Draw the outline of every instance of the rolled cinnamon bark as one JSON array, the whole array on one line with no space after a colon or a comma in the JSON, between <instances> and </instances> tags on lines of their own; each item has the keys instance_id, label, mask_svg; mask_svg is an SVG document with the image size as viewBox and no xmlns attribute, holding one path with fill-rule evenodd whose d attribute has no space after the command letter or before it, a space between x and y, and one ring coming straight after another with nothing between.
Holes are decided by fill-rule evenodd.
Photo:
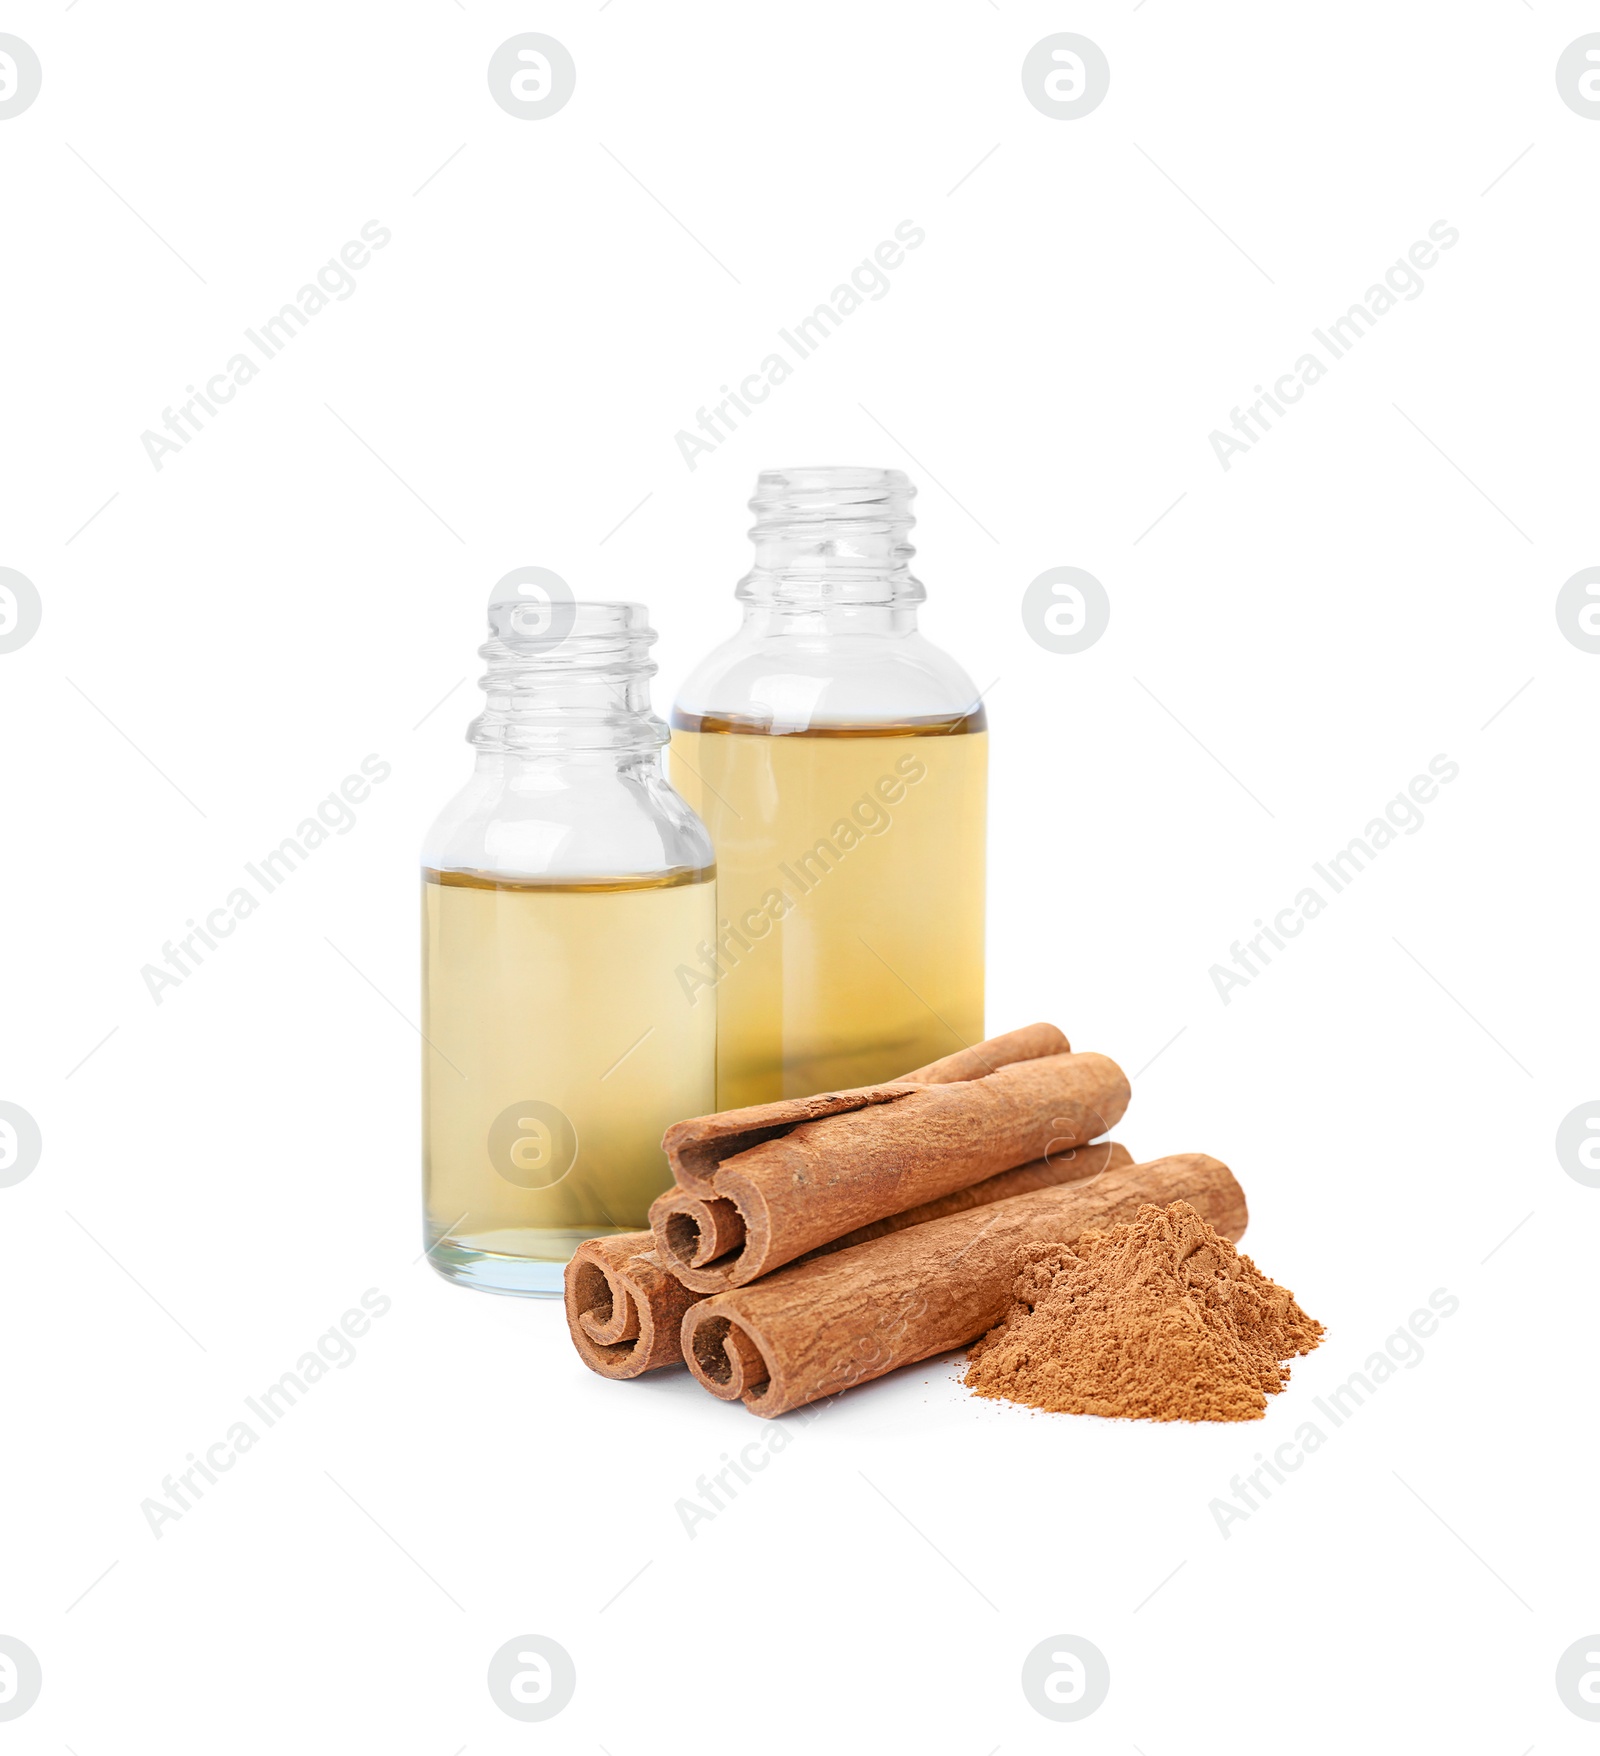
<instances>
[{"instance_id":1,"label":"rolled cinnamon bark","mask_svg":"<svg viewBox=\"0 0 1600 1756\"><path fill-rule=\"evenodd\" d=\"M678 1187L708 1199L717 1194L711 1181L720 1162L763 1142L786 1134L806 1122L891 1102L908 1095L915 1085L956 1083L985 1076L1007 1065L1071 1052L1068 1040L1057 1027L1041 1022L992 1038L889 1082L733 1109L676 1123L667 1129L662 1144Z\"/></svg>"},{"instance_id":2,"label":"rolled cinnamon bark","mask_svg":"<svg viewBox=\"0 0 1600 1756\"><path fill-rule=\"evenodd\" d=\"M1052 1158L1096 1139L1122 1118L1130 1095L1127 1079L1115 1062L1101 1055L1064 1053L1004 1063L992 1073L958 1082L863 1088L871 1097L863 1107L822 1114L759 1140L655 1200L650 1215L659 1259L684 1285L707 1294L742 1286L857 1229L1046 1156ZM864 1094L822 1094L815 1102Z\"/></svg>"},{"instance_id":3,"label":"rolled cinnamon bark","mask_svg":"<svg viewBox=\"0 0 1600 1756\"><path fill-rule=\"evenodd\" d=\"M1130 1166L1135 1162L1129 1150L1117 1142L1097 1141L1002 1173L919 1206L862 1227L807 1253L799 1262L807 1262L936 1219L1042 1189L1082 1182L1115 1168Z\"/></svg>"},{"instance_id":4,"label":"rolled cinnamon bark","mask_svg":"<svg viewBox=\"0 0 1600 1756\"><path fill-rule=\"evenodd\" d=\"M651 1370L682 1364L681 1327L684 1314L699 1297L662 1268L653 1253L651 1232L634 1232L590 1239L579 1245L564 1274L565 1308L570 1334L580 1356L596 1372L614 1379L633 1378Z\"/></svg>"},{"instance_id":5,"label":"rolled cinnamon bark","mask_svg":"<svg viewBox=\"0 0 1600 1756\"><path fill-rule=\"evenodd\" d=\"M583 1361L599 1374L620 1380L683 1363L681 1325L684 1312L701 1297L661 1268L649 1231L586 1240L579 1248L565 1270L565 1309L572 1339ZM1004 1173L914 1209L876 1222L820 1248L805 1259L829 1254L923 1222L1041 1188L1086 1179L1133 1162L1127 1149L1115 1142L1096 1142Z\"/></svg>"},{"instance_id":6,"label":"rolled cinnamon bark","mask_svg":"<svg viewBox=\"0 0 1600 1756\"><path fill-rule=\"evenodd\" d=\"M704 1299L689 1308L683 1322L683 1355L699 1383L721 1399L742 1400L753 1413L772 1417L973 1340L997 1324L1010 1308L1016 1250L1023 1245L1074 1239L1084 1231L1132 1221L1141 1205L1186 1201L1222 1234L1236 1241L1248 1223L1244 1194L1225 1164L1203 1154L1185 1154L1109 1171L1091 1181L1042 1189L922 1224L786 1269L761 1282Z\"/></svg>"},{"instance_id":7,"label":"rolled cinnamon bark","mask_svg":"<svg viewBox=\"0 0 1600 1756\"><path fill-rule=\"evenodd\" d=\"M1064 1034L1053 1024L1037 1023L981 1042L900 1077L896 1083L940 1084L960 1082L985 1076L1008 1064L1071 1052L1071 1046Z\"/></svg>"}]
</instances>

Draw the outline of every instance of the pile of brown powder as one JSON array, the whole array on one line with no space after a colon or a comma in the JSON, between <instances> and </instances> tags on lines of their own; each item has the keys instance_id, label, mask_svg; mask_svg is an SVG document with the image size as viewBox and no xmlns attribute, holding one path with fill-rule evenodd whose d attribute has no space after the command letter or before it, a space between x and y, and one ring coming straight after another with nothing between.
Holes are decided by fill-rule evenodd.
<instances>
[{"instance_id":1,"label":"pile of brown powder","mask_svg":"<svg viewBox=\"0 0 1600 1756\"><path fill-rule=\"evenodd\" d=\"M1317 1347L1324 1327L1304 1312L1289 1291L1272 1283L1184 1201L1165 1208L1143 1205L1134 1223L1082 1234L1074 1244L1034 1245L1018 1252L1014 1307L1005 1320L972 1348L964 1383L977 1394L1051 1411L1151 1420L1250 1420L1264 1417L1267 1395L1281 1391L1290 1373L1280 1362Z\"/></svg>"}]
</instances>

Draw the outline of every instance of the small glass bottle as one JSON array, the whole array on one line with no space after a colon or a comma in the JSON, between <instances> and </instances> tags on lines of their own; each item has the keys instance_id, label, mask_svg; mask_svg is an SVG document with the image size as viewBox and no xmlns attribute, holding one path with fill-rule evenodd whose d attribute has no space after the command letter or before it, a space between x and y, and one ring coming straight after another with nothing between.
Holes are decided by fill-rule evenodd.
<instances>
[{"instance_id":1,"label":"small glass bottle","mask_svg":"<svg viewBox=\"0 0 1600 1756\"><path fill-rule=\"evenodd\" d=\"M474 776L431 827L423 850L424 1170L427 1244L434 1267L451 1280L487 1290L528 1295L559 1295L563 1266L583 1238L645 1227L650 1201L672 1181L659 1143L670 1122L714 1110L715 997L683 979L715 934L714 858L706 829L663 777L660 752L670 734L649 707L651 629L642 604L564 601L561 592L503 582L491 599L484 711L467 733L477 752Z\"/></svg>"},{"instance_id":2,"label":"small glass bottle","mask_svg":"<svg viewBox=\"0 0 1600 1756\"><path fill-rule=\"evenodd\" d=\"M909 573L912 485L902 471L827 466L764 472L753 500L755 563L735 592L744 605L743 627L690 674L674 705L671 764L674 782L710 828L718 864L718 931L713 955L699 964L698 979L719 996L718 1107L727 1108L887 1079L983 1038L987 739L984 709L967 673L916 630L924 589Z\"/></svg>"}]
</instances>

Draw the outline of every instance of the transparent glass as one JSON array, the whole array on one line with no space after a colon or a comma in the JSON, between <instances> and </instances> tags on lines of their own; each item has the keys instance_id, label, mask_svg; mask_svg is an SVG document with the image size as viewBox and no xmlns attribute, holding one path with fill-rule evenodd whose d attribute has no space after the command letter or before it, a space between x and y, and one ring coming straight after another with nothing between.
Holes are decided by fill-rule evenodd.
<instances>
[{"instance_id":1,"label":"transparent glass","mask_svg":"<svg viewBox=\"0 0 1600 1756\"><path fill-rule=\"evenodd\" d=\"M424 1197L429 1260L448 1279L485 1290L536 1296L559 1295L563 1266L583 1238L644 1227L650 1201L672 1181L659 1142L670 1122L714 1109L715 997L685 979L715 935L714 859L707 831L660 768L668 728L649 709L651 629L641 604L571 602L550 586L509 587L491 601L484 711L467 733L478 752L473 776L430 829L423 848Z\"/></svg>"},{"instance_id":2,"label":"transparent glass","mask_svg":"<svg viewBox=\"0 0 1600 1756\"><path fill-rule=\"evenodd\" d=\"M886 1079L982 1038L987 726L977 689L960 665L919 633L916 613L925 591L909 571L912 485L902 471L822 466L762 473L753 499L755 564L736 589L745 611L738 633L706 657L681 687L673 710L673 781L710 828L718 860L719 932L698 976L719 1004L718 1105L725 1108Z\"/></svg>"}]
</instances>

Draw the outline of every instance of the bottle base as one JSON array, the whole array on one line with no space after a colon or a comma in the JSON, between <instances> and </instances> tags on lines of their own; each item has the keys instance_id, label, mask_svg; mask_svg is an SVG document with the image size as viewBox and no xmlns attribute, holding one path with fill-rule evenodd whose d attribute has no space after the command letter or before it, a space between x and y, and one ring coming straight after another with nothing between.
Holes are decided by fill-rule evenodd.
<instances>
[{"instance_id":1,"label":"bottle base","mask_svg":"<svg viewBox=\"0 0 1600 1756\"><path fill-rule=\"evenodd\" d=\"M595 1233L584 1231L502 1232L476 1238L456 1236L441 1237L425 1253L434 1270L452 1284L508 1296L534 1298L562 1298L565 1266L579 1245Z\"/></svg>"}]
</instances>

